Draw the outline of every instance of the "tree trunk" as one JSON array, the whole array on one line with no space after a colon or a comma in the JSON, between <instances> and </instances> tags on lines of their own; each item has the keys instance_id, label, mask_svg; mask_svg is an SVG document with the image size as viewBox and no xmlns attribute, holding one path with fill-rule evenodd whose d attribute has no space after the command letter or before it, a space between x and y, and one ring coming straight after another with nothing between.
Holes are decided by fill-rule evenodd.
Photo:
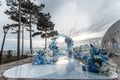
<instances>
[{"instance_id":1,"label":"tree trunk","mask_svg":"<svg viewBox=\"0 0 120 80\"><path fill-rule=\"evenodd\" d=\"M47 37L45 37L45 49L47 49Z\"/></svg>"},{"instance_id":2,"label":"tree trunk","mask_svg":"<svg viewBox=\"0 0 120 80\"><path fill-rule=\"evenodd\" d=\"M24 27L22 27L22 55L23 57L24 47Z\"/></svg>"},{"instance_id":3,"label":"tree trunk","mask_svg":"<svg viewBox=\"0 0 120 80\"><path fill-rule=\"evenodd\" d=\"M47 49L47 39L46 30L45 33L45 49Z\"/></svg>"},{"instance_id":4,"label":"tree trunk","mask_svg":"<svg viewBox=\"0 0 120 80\"><path fill-rule=\"evenodd\" d=\"M32 31L31 20L32 16L30 12L30 52L32 55L32 36L31 29Z\"/></svg>"},{"instance_id":5,"label":"tree trunk","mask_svg":"<svg viewBox=\"0 0 120 80\"><path fill-rule=\"evenodd\" d=\"M17 60L19 60L20 52L20 35L21 23L21 0L19 0L19 21L18 32L17 45Z\"/></svg>"},{"instance_id":6,"label":"tree trunk","mask_svg":"<svg viewBox=\"0 0 120 80\"><path fill-rule=\"evenodd\" d=\"M5 38L7 33L5 33L4 36L1 49L0 56L0 64L2 64L2 55L4 46Z\"/></svg>"}]
</instances>

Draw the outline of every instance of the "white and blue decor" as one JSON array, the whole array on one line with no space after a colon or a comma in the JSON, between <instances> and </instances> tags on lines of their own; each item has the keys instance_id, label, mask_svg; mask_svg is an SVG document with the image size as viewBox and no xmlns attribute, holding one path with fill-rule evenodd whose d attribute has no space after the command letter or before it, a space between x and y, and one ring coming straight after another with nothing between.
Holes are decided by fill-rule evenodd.
<instances>
[{"instance_id":1,"label":"white and blue decor","mask_svg":"<svg viewBox=\"0 0 120 80\"><path fill-rule=\"evenodd\" d=\"M55 63L57 60L58 56L53 54L53 56L48 56L46 50L44 49L42 50L37 51L36 50L37 54L35 57L33 62L31 63L34 65L40 65L51 64L55 64Z\"/></svg>"},{"instance_id":2,"label":"white and blue decor","mask_svg":"<svg viewBox=\"0 0 120 80\"><path fill-rule=\"evenodd\" d=\"M109 76L112 72L112 71L116 71L115 70L116 65L114 63L110 62L108 57L106 53L98 49L94 46L91 44L90 45L90 54L88 55L81 54L79 51L77 55L79 55L81 58L83 62L82 67L83 70L86 71L87 71L100 74L104 74Z\"/></svg>"},{"instance_id":3,"label":"white and blue decor","mask_svg":"<svg viewBox=\"0 0 120 80\"><path fill-rule=\"evenodd\" d=\"M35 57L33 62L31 63L34 65L39 65L43 64L41 65L48 64L55 64L57 62L58 58L58 54L60 53L60 49L59 48L56 44L57 44L56 42L56 38L57 40L60 36L61 37L65 38L65 42L67 45L67 49L65 49L68 53L68 57L70 58L74 55L76 59L77 57L75 56L80 56L77 58L81 58L82 62L82 67L83 71L93 72L93 73L109 75L113 72L111 71L115 71L116 68L114 67L116 67L114 63L110 62L109 57L108 59L107 53L104 52L94 46L95 45L90 44L89 49L90 47L90 52L87 52L90 54L80 54L82 53L80 48L77 49L76 54L75 51L73 49L73 40L69 37L63 34L59 34L59 35L53 37L52 40L49 45L49 49L52 51L53 55L51 56L46 55L47 51L44 49L36 52L38 53ZM47 58L48 57L50 58Z\"/></svg>"},{"instance_id":4,"label":"white and blue decor","mask_svg":"<svg viewBox=\"0 0 120 80\"><path fill-rule=\"evenodd\" d=\"M35 57L33 62L31 63L34 65L39 65L50 64L54 64L57 60L59 52L59 48L56 44L56 39L60 37L64 37L65 39L65 41L67 45L67 49L69 56L70 57L71 57L73 52L72 53L73 40L67 36L63 34L59 34L59 35L53 37L53 38L50 44L49 45L49 49L52 50L53 54L53 56L51 57L47 55L48 56L44 55L48 52L45 51L48 51L44 49L39 51L35 51L37 52L37 55ZM48 59L45 57L49 57L49 59Z\"/></svg>"},{"instance_id":5,"label":"white and blue decor","mask_svg":"<svg viewBox=\"0 0 120 80\"><path fill-rule=\"evenodd\" d=\"M72 48L73 44L73 40L67 36L62 34L59 35L54 37L53 38L50 44L49 45L49 49L51 50L42 49L38 51L36 51L37 53L32 64L30 63L13 67L13 68L7 70L3 73L4 77L11 78L21 78L42 79L72 79L70 80L77 79L82 79L99 80L97 79L103 80L110 79L114 79L118 77L118 75L115 71L115 65L111 62L110 62L108 57L107 56L105 52L101 51L94 46L95 45L89 44L91 45L87 48L90 49L90 53L88 50L88 54L84 53L81 48L82 47L74 48L74 49ZM62 53L58 46L56 44L56 39L60 37L64 37L67 45L67 49L63 49L68 52L68 56L59 55L59 53ZM70 56L73 56L74 54L75 58L74 58ZM77 59L79 58L80 60ZM17 74L16 72L17 69ZM78 56L80 57L77 57ZM101 74L103 75L100 75Z\"/></svg>"},{"instance_id":6,"label":"white and blue decor","mask_svg":"<svg viewBox=\"0 0 120 80\"><path fill-rule=\"evenodd\" d=\"M37 64L35 65L46 64L47 63L45 59L45 56L43 51L41 49L40 51L36 51L37 53L37 55L35 57L33 62L32 63L33 65Z\"/></svg>"},{"instance_id":7,"label":"white and blue decor","mask_svg":"<svg viewBox=\"0 0 120 80\"><path fill-rule=\"evenodd\" d=\"M58 54L59 52L59 48L56 44L56 38L57 40L60 36L61 37L65 38L65 41L67 45L67 51L69 55L69 57L71 57L73 53L72 50L73 45L73 41L72 38L69 37L63 34L59 34L59 35L53 37L52 40L49 45L49 49L52 50L54 54Z\"/></svg>"}]
</instances>

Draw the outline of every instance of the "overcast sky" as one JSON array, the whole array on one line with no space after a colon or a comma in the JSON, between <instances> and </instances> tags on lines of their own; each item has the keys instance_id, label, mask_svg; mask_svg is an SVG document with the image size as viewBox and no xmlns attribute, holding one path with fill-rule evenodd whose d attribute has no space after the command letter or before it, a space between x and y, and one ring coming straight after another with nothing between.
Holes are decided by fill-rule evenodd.
<instances>
[{"instance_id":1,"label":"overcast sky","mask_svg":"<svg viewBox=\"0 0 120 80\"><path fill-rule=\"evenodd\" d=\"M45 8L44 11L46 12L50 12L52 19L51 19L55 24L55 29L58 30L59 33L68 35L72 37L73 39L73 40L77 41L89 38L98 37L102 37L105 33L108 28L114 23L118 20L120 19L120 0L36 0L37 2L35 3L43 3L45 4ZM0 0L2 2L2 6L0 6L0 45L1 47L3 35L2 30L2 26L8 23L9 23L13 22L7 18L9 17L5 15L3 11L5 11L7 7L5 1L6 0ZM7 34L5 46L5 49L15 49L16 47L16 36L18 35ZM33 41L33 46L35 47L43 45L43 39L39 38L34 38ZM25 38L26 36L25 43L26 48L30 47L29 46L29 35L26 31Z\"/></svg>"}]
</instances>

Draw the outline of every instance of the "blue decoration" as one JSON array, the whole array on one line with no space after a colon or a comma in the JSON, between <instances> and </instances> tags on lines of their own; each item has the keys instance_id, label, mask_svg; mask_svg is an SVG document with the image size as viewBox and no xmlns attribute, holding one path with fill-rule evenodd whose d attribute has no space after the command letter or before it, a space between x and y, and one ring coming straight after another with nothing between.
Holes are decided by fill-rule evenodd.
<instances>
[{"instance_id":1,"label":"blue decoration","mask_svg":"<svg viewBox=\"0 0 120 80\"><path fill-rule=\"evenodd\" d=\"M88 60L88 56L85 55L81 58L84 60Z\"/></svg>"},{"instance_id":2,"label":"blue decoration","mask_svg":"<svg viewBox=\"0 0 120 80\"><path fill-rule=\"evenodd\" d=\"M53 51L53 53L59 54L59 48L56 44L56 39L58 39L60 37L64 37L65 39L65 41L67 45L67 49L69 56L70 57L71 57L73 52L72 53L73 40L67 36L63 34L59 34L59 35L53 37L52 40L49 45L49 49Z\"/></svg>"},{"instance_id":3,"label":"blue decoration","mask_svg":"<svg viewBox=\"0 0 120 80\"><path fill-rule=\"evenodd\" d=\"M87 71L87 69L85 65L82 65L82 69L85 71Z\"/></svg>"},{"instance_id":4,"label":"blue decoration","mask_svg":"<svg viewBox=\"0 0 120 80\"><path fill-rule=\"evenodd\" d=\"M82 54L81 49L81 47L76 47L74 48L73 49L74 57L77 58L81 58L82 56L81 52Z\"/></svg>"},{"instance_id":5,"label":"blue decoration","mask_svg":"<svg viewBox=\"0 0 120 80\"><path fill-rule=\"evenodd\" d=\"M98 73L99 72L98 68L91 59L90 61L89 59L88 64L88 71Z\"/></svg>"},{"instance_id":6,"label":"blue decoration","mask_svg":"<svg viewBox=\"0 0 120 80\"><path fill-rule=\"evenodd\" d=\"M55 53L54 53L52 57L48 56L49 57L51 58L49 59L47 59L45 55L46 53L45 49L39 51L35 51L38 53L37 54L35 57L33 63L32 61L32 65L42 65L49 64L53 64L57 61L58 57Z\"/></svg>"},{"instance_id":7,"label":"blue decoration","mask_svg":"<svg viewBox=\"0 0 120 80\"><path fill-rule=\"evenodd\" d=\"M90 45L90 49L91 47L90 52L90 56L84 55L80 56L83 61L83 62L87 62L83 65L82 64L82 68L84 71L88 70L89 72L98 73L102 73L108 75L110 74L110 70L111 68L107 66L112 65L110 64L109 63L109 59L106 53L105 55L103 51L102 53L102 51L98 49L94 46L91 44Z\"/></svg>"},{"instance_id":8,"label":"blue decoration","mask_svg":"<svg viewBox=\"0 0 120 80\"><path fill-rule=\"evenodd\" d=\"M58 56L57 55L61 53L59 47L55 44L57 44L56 42L56 38L57 40L60 36L61 37L65 38L65 43L67 44L67 48L66 52L67 51L69 55L69 58L71 58L74 52L74 57L77 58L79 58L79 56L82 60L84 64L82 66L83 71L87 71L97 73L102 73L108 75L110 72L110 68L108 67L109 63L109 59L106 53L104 52L103 52L94 46L95 45L90 44L90 55L82 54L81 49L80 47L75 49L73 49L73 40L69 37L63 34L59 34L59 35L53 37L52 40L49 45L49 49L52 50L53 54L53 55L51 58L49 55L50 59L46 59L45 53L46 55L46 51L45 49L38 51L37 50L37 55L35 57L34 61L31 63L34 65L38 65L51 64L55 64L58 58ZM71 68L71 70L74 70L74 66L71 67L72 64L69 65L71 66L66 66Z\"/></svg>"},{"instance_id":9,"label":"blue decoration","mask_svg":"<svg viewBox=\"0 0 120 80\"><path fill-rule=\"evenodd\" d=\"M50 59L48 60L47 61L45 54L46 54L46 50L45 49L38 51L37 52L36 50L37 54L35 57L33 62L31 63L34 65L40 65L49 64L53 64L57 61L58 57L57 54L59 54L59 48L56 44L56 39L60 37L64 37L65 39L65 41L67 45L67 50L69 54L69 57L71 57L73 52L72 53L73 40L67 36L63 34L59 34L59 35L53 37L53 38L50 44L49 45L49 49L53 51L53 55L51 58L49 55Z\"/></svg>"},{"instance_id":10,"label":"blue decoration","mask_svg":"<svg viewBox=\"0 0 120 80\"><path fill-rule=\"evenodd\" d=\"M33 65L37 64L35 65L46 64L45 57L43 53L41 52L43 51L36 51L38 55L36 55L34 61L32 63Z\"/></svg>"}]
</instances>

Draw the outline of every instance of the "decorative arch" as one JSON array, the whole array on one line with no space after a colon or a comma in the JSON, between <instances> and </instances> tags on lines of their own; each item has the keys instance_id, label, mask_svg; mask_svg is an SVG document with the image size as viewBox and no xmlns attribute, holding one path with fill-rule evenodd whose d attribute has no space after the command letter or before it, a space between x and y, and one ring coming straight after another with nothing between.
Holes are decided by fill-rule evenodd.
<instances>
[{"instance_id":1,"label":"decorative arch","mask_svg":"<svg viewBox=\"0 0 120 80\"><path fill-rule=\"evenodd\" d=\"M69 37L63 34L59 34L59 35L53 37L52 40L49 45L49 49L53 51L53 53L58 54L59 50L59 48L56 44L56 40L60 37L63 37L65 40L66 45L67 43L67 50L70 58L72 56L72 52L73 42L72 38Z\"/></svg>"}]
</instances>

